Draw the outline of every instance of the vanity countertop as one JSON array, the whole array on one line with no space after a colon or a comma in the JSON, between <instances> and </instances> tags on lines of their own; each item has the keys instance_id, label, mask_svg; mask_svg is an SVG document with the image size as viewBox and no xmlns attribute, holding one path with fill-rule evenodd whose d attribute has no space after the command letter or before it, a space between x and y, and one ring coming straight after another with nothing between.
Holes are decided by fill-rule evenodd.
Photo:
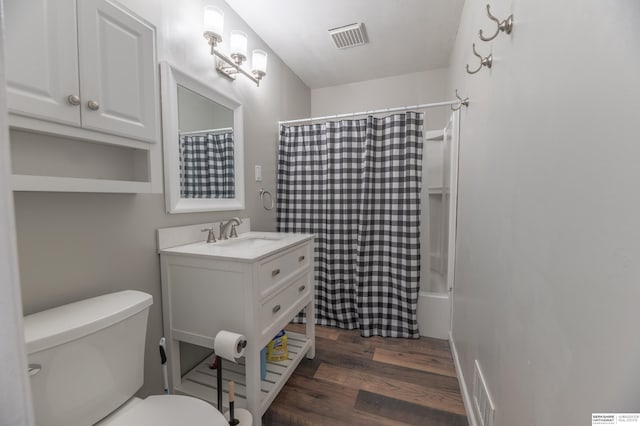
<instances>
[{"instance_id":1,"label":"vanity countertop","mask_svg":"<svg viewBox=\"0 0 640 426\"><path fill-rule=\"evenodd\" d=\"M158 250L160 253L178 255L201 257L223 260L230 260L248 262L252 262L266 257L284 250L301 242L313 239L314 234L266 232L248 232L239 234L238 238L231 238L227 240L221 240L214 243L208 243L201 241Z\"/></svg>"}]
</instances>

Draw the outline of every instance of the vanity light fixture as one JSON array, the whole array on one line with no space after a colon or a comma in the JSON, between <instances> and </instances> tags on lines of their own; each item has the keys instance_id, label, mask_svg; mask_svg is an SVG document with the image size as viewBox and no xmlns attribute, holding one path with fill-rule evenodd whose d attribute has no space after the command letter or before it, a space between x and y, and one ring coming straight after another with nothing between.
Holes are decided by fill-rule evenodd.
<instances>
[{"instance_id":1,"label":"vanity light fixture","mask_svg":"<svg viewBox=\"0 0 640 426\"><path fill-rule=\"evenodd\" d=\"M247 71L242 65L247 59L247 36L244 32L237 30L230 31L230 43L229 41L230 52L229 56L219 50L218 46L222 41L222 36L224 21L224 15L222 10L214 6L208 5L204 9L204 36L211 48L211 54L219 58L216 62L216 70L229 79L235 80L236 74L240 73L244 75L259 86L260 80L266 75L267 53L262 50L256 49L252 51L252 67L251 71Z\"/></svg>"}]
</instances>

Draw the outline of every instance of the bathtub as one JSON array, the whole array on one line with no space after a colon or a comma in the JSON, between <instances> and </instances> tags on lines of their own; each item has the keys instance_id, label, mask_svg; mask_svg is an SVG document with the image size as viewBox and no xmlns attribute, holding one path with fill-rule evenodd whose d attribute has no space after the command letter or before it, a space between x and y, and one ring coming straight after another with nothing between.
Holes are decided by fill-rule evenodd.
<instances>
[{"instance_id":1,"label":"bathtub","mask_svg":"<svg viewBox=\"0 0 640 426\"><path fill-rule=\"evenodd\" d=\"M450 326L451 300L450 293L447 288L446 279L439 273L431 269L428 278L429 285L421 285L418 300L417 317L420 335L422 336L441 339L448 339Z\"/></svg>"},{"instance_id":2,"label":"bathtub","mask_svg":"<svg viewBox=\"0 0 640 426\"><path fill-rule=\"evenodd\" d=\"M449 293L419 291L417 315L419 330L421 336L447 340L449 335L450 321L450 300Z\"/></svg>"}]
</instances>

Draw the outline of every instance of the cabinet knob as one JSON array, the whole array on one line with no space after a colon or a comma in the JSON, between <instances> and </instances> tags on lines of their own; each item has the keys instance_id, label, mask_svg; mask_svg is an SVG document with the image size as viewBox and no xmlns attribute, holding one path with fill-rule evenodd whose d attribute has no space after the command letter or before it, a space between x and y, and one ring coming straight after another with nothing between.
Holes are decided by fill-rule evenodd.
<instances>
[{"instance_id":1,"label":"cabinet knob","mask_svg":"<svg viewBox=\"0 0 640 426\"><path fill-rule=\"evenodd\" d=\"M301 262L305 260L305 256L303 255L304 256L299 256L298 258L298 262Z\"/></svg>"},{"instance_id":2,"label":"cabinet knob","mask_svg":"<svg viewBox=\"0 0 640 426\"><path fill-rule=\"evenodd\" d=\"M71 105L75 106L80 105L80 98L76 95L69 95L67 98L68 103Z\"/></svg>"},{"instance_id":3,"label":"cabinet knob","mask_svg":"<svg viewBox=\"0 0 640 426\"><path fill-rule=\"evenodd\" d=\"M273 307L272 312L274 314L280 311L281 307L282 306L278 304Z\"/></svg>"},{"instance_id":4,"label":"cabinet knob","mask_svg":"<svg viewBox=\"0 0 640 426\"><path fill-rule=\"evenodd\" d=\"M278 275L279 273L280 275L280 269L277 269L273 270L271 274L272 274L272 277L274 277Z\"/></svg>"},{"instance_id":5,"label":"cabinet knob","mask_svg":"<svg viewBox=\"0 0 640 426\"><path fill-rule=\"evenodd\" d=\"M32 376L40 372L42 368L43 367L39 364L29 364L28 367L28 372L29 376Z\"/></svg>"},{"instance_id":6,"label":"cabinet knob","mask_svg":"<svg viewBox=\"0 0 640 426\"><path fill-rule=\"evenodd\" d=\"M298 292L302 292L306 289L306 285L301 285L303 286L300 286L298 290L300 291Z\"/></svg>"},{"instance_id":7,"label":"cabinet knob","mask_svg":"<svg viewBox=\"0 0 640 426\"><path fill-rule=\"evenodd\" d=\"M94 101L95 100L90 100L87 104L88 108L91 110L95 111L99 109L99 105L98 102Z\"/></svg>"}]
</instances>

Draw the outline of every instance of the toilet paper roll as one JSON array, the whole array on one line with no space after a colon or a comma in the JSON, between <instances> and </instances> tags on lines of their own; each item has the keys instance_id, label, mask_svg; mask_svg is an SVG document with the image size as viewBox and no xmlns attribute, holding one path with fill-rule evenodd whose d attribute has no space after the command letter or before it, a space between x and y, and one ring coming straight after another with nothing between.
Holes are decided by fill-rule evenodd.
<instances>
[{"instance_id":1,"label":"toilet paper roll","mask_svg":"<svg viewBox=\"0 0 640 426\"><path fill-rule=\"evenodd\" d=\"M228 360L235 362L239 358L243 356L247 342L245 336L225 330L221 330L214 339L214 350L216 355Z\"/></svg>"}]
</instances>

